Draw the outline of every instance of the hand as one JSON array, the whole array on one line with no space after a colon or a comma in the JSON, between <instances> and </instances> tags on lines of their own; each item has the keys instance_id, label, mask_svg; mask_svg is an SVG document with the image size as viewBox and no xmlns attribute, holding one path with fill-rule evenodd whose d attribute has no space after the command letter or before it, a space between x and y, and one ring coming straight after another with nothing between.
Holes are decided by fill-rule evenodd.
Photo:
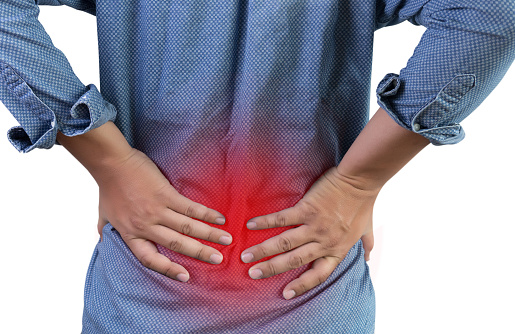
<instances>
[{"instance_id":1,"label":"hand","mask_svg":"<svg viewBox=\"0 0 515 334\"><path fill-rule=\"evenodd\" d=\"M368 260L370 252L373 246L372 218L373 206L379 190L361 190L352 185L333 167L324 173L313 185L299 202L294 206L278 212L253 218L248 221L247 227L252 230L299 225L250 248L242 252L242 261L246 263L253 262L272 255L283 253L249 268L249 274L252 279L267 278L294 269L314 260L312 267L287 285L283 291L284 298L289 299L302 294L325 281L335 269L355 243L361 238L363 242L365 251L365 259Z\"/></svg>"},{"instance_id":2,"label":"hand","mask_svg":"<svg viewBox=\"0 0 515 334\"><path fill-rule=\"evenodd\" d=\"M227 232L208 225L193 218L214 224L224 224L225 220L222 214L193 201L179 194L149 157L139 150L132 149L124 159L118 159L109 173L102 171L102 175L94 174L99 186L99 212L98 231L102 239L101 230L108 222L114 226L132 252L144 266L172 278L185 282L189 279L189 274L183 266L172 262L156 248L155 242L174 251L209 263L218 264L222 262L223 256L219 251L187 236L194 237L225 245L232 243L232 236Z\"/></svg>"}]
</instances>

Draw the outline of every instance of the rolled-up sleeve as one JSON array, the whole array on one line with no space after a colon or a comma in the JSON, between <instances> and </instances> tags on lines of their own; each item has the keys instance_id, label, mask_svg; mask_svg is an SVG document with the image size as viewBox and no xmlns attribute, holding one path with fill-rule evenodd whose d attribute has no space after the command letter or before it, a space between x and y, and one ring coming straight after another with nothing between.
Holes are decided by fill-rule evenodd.
<instances>
[{"instance_id":1,"label":"rolled-up sleeve","mask_svg":"<svg viewBox=\"0 0 515 334\"><path fill-rule=\"evenodd\" d=\"M406 20L415 25L421 25L427 28L407 64L399 73L387 73L377 86L376 93L378 103L400 126L424 136L434 145L456 144L464 139L464 131L460 123L478 107L502 79L515 59L515 0L491 0L487 1L465 0L376 0L376 29L397 24Z\"/></svg>"},{"instance_id":2,"label":"rolled-up sleeve","mask_svg":"<svg viewBox=\"0 0 515 334\"><path fill-rule=\"evenodd\" d=\"M50 149L56 143L57 130L68 136L79 135L98 127L109 121L114 121L117 113L114 105L105 100L94 84L85 85L78 79L66 57L53 43L38 19L40 4L61 5L67 1L45 0L1 0L0 5L0 100L20 124L9 129L7 133L8 140L18 151L26 153L36 148ZM75 8L95 15L94 1L74 1L70 3Z\"/></svg>"}]
</instances>

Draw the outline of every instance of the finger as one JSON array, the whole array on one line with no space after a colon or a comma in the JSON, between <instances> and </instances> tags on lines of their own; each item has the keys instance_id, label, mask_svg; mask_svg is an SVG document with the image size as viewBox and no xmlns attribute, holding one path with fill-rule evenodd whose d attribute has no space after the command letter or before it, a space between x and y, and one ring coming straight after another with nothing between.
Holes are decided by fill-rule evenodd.
<instances>
[{"instance_id":1,"label":"finger","mask_svg":"<svg viewBox=\"0 0 515 334\"><path fill-rule=\"evenodd\" d=\"M326 281L327 279L335 269L340 262L339 258L331 256L324 257L321 257L314 261L312 267L287 285L283 291L283 297L287 300L300 295Z\"/></svg>"},{"instance_id":2,"label":"finger","mask_svg":"<svg viewBox=\"0 0 515 334\"><path fill-rule=\"evenodd\" d=\"M105 226L106 224L107 226L107 221L104 219L100 217L99 216L97 227L98 232L100 236L100 240L102 241L102 231Z\"/></svg>"},{"instance_id":3,"label":"finger","mask_svg":"<svg viewBox=\"0 0 515 334\"><path fill-rule=\"evenodd\" d=\"M373 231L371 231L368 233L363 235L361 238L365 252L365 260L368 261L369 261L370 257L370 254L373 248L374 244L374 240Z\"/></svg>"},{"instance_id":4,"label":"finger","mask_svg":"<svg viewBox=\"0 0 515 334\"><path fill-rule=\"evenodd\" d=\"M102 208L102 204L100 201L98 206L99 216L97 225L97 229L100 236L100 242L102 242L102 237L103 239L102 232L102 231L104 227L107 223L107 220L102 217L104 217Z\"/></svg>"},{"instance_id":5,"label":"finger","mask_svg":"<svg viewBox=\"0 0 515 334\"><path fill-rule=\"evenodd\" d=\"M249 276L254 279L266 278L291 270L299 267L321 257L322 247L317 243L312 242L304 245L289 252L282 254L260 263L254 266L249 269Z\"/></svg>"},{"instance_id":6,"label":"finger","mask_svg":"<svg viewBox=\"0 0 515 334\"><path fill-rule=\"evenodd\" d=\"M97 231L99 235L101 240L102 240L102 230L101 223L102 225L102 220L103 219L99 218L97 226Z\"/></svg>"},{"instance_id":7,"label":"finger","mask_svg":"<svg viewBox=\"0 0 515 334\"><path fill-rule=\"evenodd\" d=\"M203 244L196 240L188 237L166 227L161 225L153 225L149 231L149 239L173 251L208 263L217 264L221 263L223 259L223 255L216 249Z\"/></svg>"},{"instance_id":8,"label":"finger","mask_svg":"<svg viewBox=\"0 0 515 334\"><path fill-rule=\"evenodd\" d=\"M308 209L306 204L300 204L300 202L296 205L277 212L266 215L255 217L251 219L247 222L247 229L255 230L280 227L296 225L301 224L307 220L311 217L313 211Z\"/></svg>"},{"instance_id":9,"label":"finger","mask_svg":"<svg viewBox=\"0 0 515 334\"><path fill-rule=\"evenodd\" d=\"M228 232L208 225L202 222L185 216L172 210L167 209L163 211L163 216L160 221L159 225L169 228L186 235L221 244L228 245L232 243L232 236Z\"/></svg>"},{"instance_id":10,"label":"finger","mask_svg":"<svg viewBox=\"0 0 515 334\"><path fill-rule=\"evenodd\" d=\"M198 219L210 223L217 224L221 225L225 223L225 218L222 214L215 210L209 208L199 203L193 201L178 193L173 187L169 187L170 191L170 196L169 194L170 201L169 208L177 212L192 218Z\"/></svg>"},{"instance_id":11,"label":"finger","mask_svg":"<svg viewBox=\"0 0 515 334\"><path fill-rule=\"evenodd\" d=\"M187 282L189 279L189 274L184 267L171 261L165 256L158 252L157 248L151 241L139 238L135 238L126 241L126 243L132 252L141 263L144 266L168 277L183 282Z\"/></svg>"},{"instance_id":12,"label":"finger","mask_svg":"<svg viewBox=\"0 0 515 334\"><path fill-rule=\"evenodd\" d=\"M257 261L268 256L286 252L305 244L315 240L306 232L307 226L300 226L289 230L288 230L278 235L268 239L259 244L249 248L242 252L241 256L242 262L247 263Z\"/></svg>"}]
</instances>

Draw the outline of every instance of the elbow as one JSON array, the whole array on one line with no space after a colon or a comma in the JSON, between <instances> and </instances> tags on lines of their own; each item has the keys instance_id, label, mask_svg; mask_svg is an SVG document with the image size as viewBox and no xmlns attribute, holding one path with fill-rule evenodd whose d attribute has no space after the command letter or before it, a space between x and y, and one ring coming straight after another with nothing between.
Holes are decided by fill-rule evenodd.
<instances>
[{"instance_id":1,"label":"elbow","mask_svg":"<svg viewBox=\"0 0 515 334\"><path fill-rule=\"evenodd\" d=\"M477 25L486 32L504 40L508 44L513 45L515 42L515 1L511 0L493 0L489 1L469 1L472 7L476 7L483 13L478 19Z\"/></svg>"},{"instance_id":2,"label":"elbow","mask_svg":"<svg viewBox=\"0 0 515 334\"><path fill-rule=\"evenodd\" d=\"M448 22L451 26L466 33L474 35L488 43L490 47L494 47L502 53L513 55L515 52L515 0L491 0L487 1L467 0L458 0L458 5L452 5L450 9L457 12L450 15L450 19Z\"/></svg>"},{"instance_id":3,"label":"elbow","mask_svg":"<svg viewBox=\"0 0 515 334\"><path fill-rule=\"evenodd\" d=\"M492 11L491 16L495 18L496 22L500 27L500 34L508 41L513 45L515 42L515 1L511 0L497 0L492 2Z\"/></svg>"},{"instance_id":4,"label":"elbow","mask_svg":"<svg viewBox=\"0 0 515 334\"><path fill-rule=\"evenodd\" d=\"M510 3L506 5L509 6L509 11L508 20L505 31L505 37L508 41L511 47L511 51L513 55L515 52L515 2L511 1L507 1L505 0L502 2L508 2Z\"/></svg>"},{"instance_id":5,"label":"elbow","mask_svg":"<svg viewBox=\"0 0 515 334\"><path fill-rule=\"evenodd\" d=\"M495 9L491 16L496 17L497 30L497 34L499 41L500 46L499 48L500 52L507 52L504 54L508 55L509 59L508 59L511 63L515 58L515 1L511 0L496 0L498 1L493 1Z\"/></svg>"}]
</instances>

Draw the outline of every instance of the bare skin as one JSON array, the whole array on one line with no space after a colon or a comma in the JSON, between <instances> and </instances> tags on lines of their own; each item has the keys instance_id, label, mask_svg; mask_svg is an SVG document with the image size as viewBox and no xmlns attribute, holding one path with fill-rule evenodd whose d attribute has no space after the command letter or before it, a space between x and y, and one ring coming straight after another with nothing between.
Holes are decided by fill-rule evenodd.
<instances>
[{"instance_id":1,"label":"bare skin","mask_svg":"<svg viewBox=\"0 0 515 334\"><path fill-rule=\"evenodd\" d=\"M243 251L241 257L243 262L250 263L275 254L281 254L257 264L249 269L249 277L256 279L267 278L299 267L314 260L312 267L287 285L283 291L284 298L289 299L302 294L325 281L344 258L353 245L361 238L365 252L365 258L368 262L374 242L372 217L375 200L382 186L420 151L429 144L429 140L418 134L405 129L396 123L381 107L374 115L354 142L338 166L329 169L318 179L300 201L294 206L278 212L250 219L247 223L247 227L252 230L297 225L302 224Z\"/></svg>"},{"instance_id":2,"label":"bare skin","mask_svg":"<svg viewBox=\"0 0 515 334\"><path fill-rule=\"evenodd\" d=\"M296 228L288 230L242 252L242 260L248 264L268 256L283 253L250 268L249 275L253 278L267 278L313 261L312 267L298 278L287 284L283 291L283 296L288 299L298 296L325 281L343 259L352 246L361 238L365 249L365 260L369 259L373 244L372 213L375 200L383 185L429 143L427 139L396 124L384 110L379 109L354 142L339 165L326 171L295 206L269 215L252 218L246 225L251 229L270 228L302 224ZM214 248L207 246L188 236L226 245L232 243L232 236L227 232L190 218L214 224L224 224L223 214L188 199L177 192L152 161L142 152L131 147L113 122L109 122L80 136L68 137L59 132L56 139L87 168L99 186L99 235L108 221L114 226L133 253L144 266L174 279L186 282L189 278L189 272L184 267L159 253L154 242L174 251L210 263L222 263L222 254Z\"/></svg>"},{"instance_id":3,"label":"bare skin","mask_svg":"<svg viewBox=\"0 0 515 334\"><path fill-rule=\"evenodd\" d=\"M63 146L87 168L99 186L99 214L98 229L100 236L103 227L109 222L114 226L132 252L144 266L171 278L185 282L189 279L189 273L182 265L172 262L165 256L159 253L153 241L176 252L210 263L217 264L222 262L224 256L217 250L187 236L191 236L225 245L232 243L232 236L227 232L196 220L194 218L210 223L220 225L225 223L224 216L218 212L192 201L178 193L150 158L142 152L131 147L113 122L107 123L80 136L68 137L59 132L57 136L58 142Z\"/></svg>"}]
</instances>

